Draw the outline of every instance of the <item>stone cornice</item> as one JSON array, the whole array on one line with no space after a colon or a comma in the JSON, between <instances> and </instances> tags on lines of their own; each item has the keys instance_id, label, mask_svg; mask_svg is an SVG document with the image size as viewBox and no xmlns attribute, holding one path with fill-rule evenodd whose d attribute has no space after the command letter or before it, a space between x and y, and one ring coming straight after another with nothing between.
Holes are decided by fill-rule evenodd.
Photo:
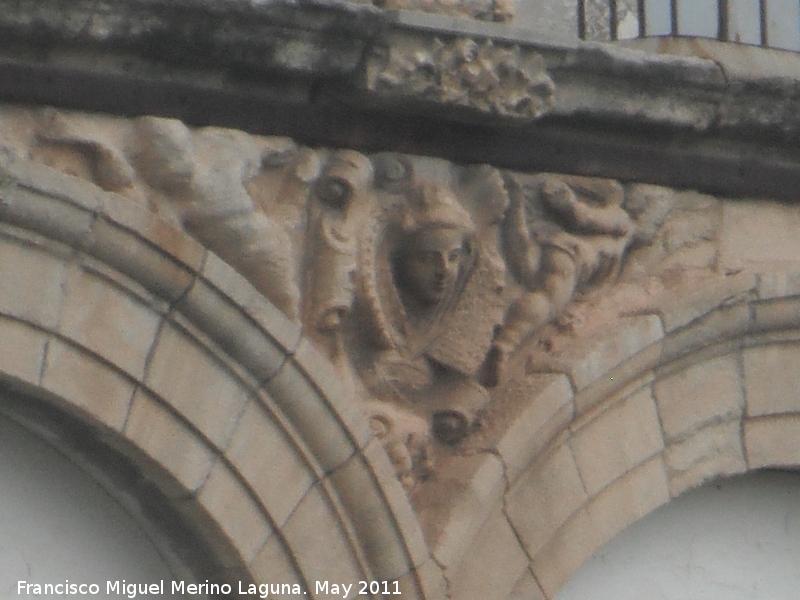
<instances>
[{"instance_id":1,"label":"stone cornice","mask_svg":"<svg viewBox=\"0 0 800 600\"><path fill-rule=\"evenodd\" d=\"M689 187L726 195L792 198L800 184L796 139L800 130L797 78L735 73L711 59L658 55L606 45L559 45L532 38L530 33L507 26L401 11L384 12L374 7L330 0L251 2L130 0L117 2L34 0L0 1L0 99L130 115L149 114L178 117L192 124L228 125L257 133L290 135L307 143L346 146L366 150L399 150L440 156L463 162L485 162L521 170L552 170ZM459 96L460 83L445 91L419 85L405 86L398 95L370 83L369 66L375 57L412 44L425 49L437 60L436 44L456 44L462 40L508 53L517 64L537 64L519 69L510 86L495 74L473 69L463 76L499 80L488 86L490 99ZM507 109L516 102L525 110Z\"/></svg>"}]
</instances>

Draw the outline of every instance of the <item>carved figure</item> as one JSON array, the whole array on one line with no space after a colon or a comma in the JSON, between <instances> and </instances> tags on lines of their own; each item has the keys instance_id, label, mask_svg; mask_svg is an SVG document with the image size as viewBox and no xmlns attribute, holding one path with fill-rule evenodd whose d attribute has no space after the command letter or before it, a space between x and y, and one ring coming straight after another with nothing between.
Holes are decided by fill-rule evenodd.
<instances>
[{"instance_id":1,"label":"carved figure","mask_svg":"<svg viewBox=\"0 0 800 600\"><path fill-rule=\"evenodd\" d=\"M262 148L253 137L236 130L216 128L206 128L193 133L179 120L145 117L136 120L136 140L133 145L132 158L143 177L153 188L166 194L178 208L184 227L233 266L290 318L298 320L300 296L294 247L284 227L276 220L257 208L245 184L260 173L263 166L274 158L275 148L269 145ZM305 203L308 190L317 173L315 169L295 169L293 175L297 181L293 191Z\"/></svg>"},{"instance_id":2,"label":"carved figure","mask_svg":"<svg viewBox=\"0 0 800 600\"><path fill-rule=\"evenodd\" d=\"M511 270L524 289L524 293L511 305L502 328L493 343L483 376L484 383L491 387L499 382L507 356L527 337L546 324L558 318L569 303L578 293L616 277L621 267L623 255L635 232L634 223L622 207L624 192L620 184L613 181L563 176L541 175L527 179L508 177L507 184L513 203L504 226L504 249Z\"/></svg>"},{"instance_id":3,"label":"carved figure","mask_svg":"<svg viewBox=\"0 0 800 600\"><path fill-rule=\"evenodd\" d=\"M361 294L374 327L377 358L361 373L376 396L430 415L434 433L439 440L448 443L458 443L476 426L480 411L489 400L488 393L475 379L501 315L497 295L504 277L502 263L491 260L491 252L484 252L481 237L489 238L496 217L491 217L484 223L477 223L455 195L456 188L462 191L470 187L454 183L449 168L431 161L417 165L425 174L415 178L411 161L384 157L379 163L377 178L381 189L384 217L380 232L368 239L362 260Z\"/></svg>"}]
</instances>

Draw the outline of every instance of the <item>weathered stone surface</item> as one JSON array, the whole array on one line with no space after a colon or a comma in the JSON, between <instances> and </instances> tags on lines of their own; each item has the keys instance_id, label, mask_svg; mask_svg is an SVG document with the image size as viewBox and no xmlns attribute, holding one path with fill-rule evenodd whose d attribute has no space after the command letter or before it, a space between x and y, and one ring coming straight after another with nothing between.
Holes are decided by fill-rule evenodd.
<instances>
[{"instance_id":1,"label":"weathered stone surface","mask_svg":"<svg viewBox=\"0 0 800 600\"><path fill-rule=\"evenodd\" d=\"M20 321L3 317L0 321L0 339L4 340L0 348L0 360L4 374L19 381L34 385L39 384L45 357L45 349L49 335Z\"/></svg>"},{"instance_id":2,"label":"weathered stone surface","mask_svg":"<svg viewBox=\"0 0 800 600\"><path fill-rule=\"evenodd\" d=\"M220 447L225 446L251 393L237 376L206 348L175 326L166 325L162 328L152 354L145 379L146 385L202 432L213 443Z\"/></svg>"},{"instance_id":3,"label":"weathered stone surface","mask_svg":"<svg viewBox=\"0 0 800 600\"><path fill-rule=\"evenodd\" d=\"M796 468L800 462L800 418L796 415L781 416L751 419L747 419L744 423L744 442L749 469L778 467Z\"/></svg>"},{"instance_id":4,"label":"weathered stone surface","mask_svg":"<svg viewBox=\"0 0 800 600\"><path fill-rule=\"evenodd\" d=\"M506 495L507 513L511 523L525 545L527 552L532 556L538 553L557 530L580 507L589 499L583 486L574 457L569 447L563 444L548 455L542 458L519 478Z\"/></svg>"},{"instance_id":5,"label":"weathered stone surface","mask_svg":"<svg viewBox=\"0 0 800 600\"><path fill-rule=\"evenodd\" d=\"M702 286L700 289L686 296L675 297L662 308L662 315L665 331L670 332L686 325L708 313L719 306L737 299L747 299L748 294L754 291L757 283L757 279L754 273L740 273Z\"/></svg>"},{"instance_id":6,"label":"weathered stone surface","mask_svg":"<svg viewBox=\"0 0 800 600\"><path fill-rule=\"evenodd\" d=\"M104 425L116 430L121 430L126 420L135 385L133 381L93 356L75 347L54 339L49 342L42 380L43 387L66 400L73 405L84 410Z\"/></svg>"},{"instance_id":7,"label":"weathered stone surface","mask_svg":"<svg viewBox=\"0 0 800 600\"><path fill-rule=\"evenodd\" d=\"M800 388L800 375L797 366L800 359L800 344L777 344L776 345L750 348L743 350L744 380L748 416L758 416L800 412L800 398L797 393Z\"/></svg>"},{"instance_id":8,"label":"weathered stone surface","mask_svg":"<svg viewBox=\"0 0 800 600\"><path fill-rule=\"evenodd\" d=\"M245 408L225 452L226 457L230 460L236 470L251 483L256 494L275 524L279 527L285 523L291 513L314 482L301 450L289 436L275 417L257 401L251 401Z\"/></svg>"},{"instance_id":9,"label":"weathered stone surface","mask_svg":"<svg viewBox=\"0 0 800 600\"><path fill-rule=\"evenodd\" d=\"M65 293L59 330L61 334L110 361L137 380L143 376L148 353L152 347L162 317L130 293L82 269L72 269L66 275L64 287Z\"/></svg>"},{"instance_id":10,"label":"weathered stone surface","mask_svg":"<svg viewBox=\"0 0 800 600\"><path fill-rule=\"evenodd\" d=\"M742 201L725 203L723 207L723 224L721 232L720 269L735 270L745 268L769 268L796 261L796 233L800 224L800 214L790 206L773 202Z\"/></svg>"},{"instance_id":11,"label":"weathered stone surface","mask_svg":"<svg viewBox=\"0 0 800 600\"><path fill-rule=\"evenodd\" d=\"M243 559L248 564L255 558L256 552L262 548L273 530L263 511L242 486L241 482L223 461L217 461L208 476L197 497L198 501L221 527Z\"/></svg>"},{"instance_id":12,"label":"weathered stone surface","mask_svg":"<svg viewBox=\"0 0 800 600\"><path fill-rule=\"evenodd\" d=\"M800 319L798 308L800 308L800 300L796 297L791 297L787 298L777 298L760 302L753 303L753 309L755 321L755 329L761 330L772 331L790 330L796 328Z\"/></svg>"},{"instance_id":13,"label":"weathered stone surface","mask_svg":"<svg viewBox=\"0 0 800 600\"><path fill-rule=\"evenodd\" d=\"M663 455L669 477L670 495L675 497L686 491L695 487L714 477L735 475L747 471L747 464L743 452L742 427L739 418L722 423L709 425L696 431L693 435L668 447Z\"/></svg>"},{"instance_id":14,"label":"weathered stone surface","mask_svg":"<svg viewBox=\"0 0 800 600\"><path fill-rule=\"evenodd\" d=\"M600 536L603 543L629 525L670 500L665 469L661 457L656 457L634 468L622 478L613 483L587 505L588 512L593 524L593 528Z\"/></svg>"},{"instance_id":15,"label":"weathered stone surface","mask_svg":"<svg viewBox=\"0 0 800 600\"><path fill-rule=\"evenodd\" d=\"M507 600L546 600L543 592L530 570L527 570L517 582Z\"/></svg>"},{"instance_id":16,"label":"weathered stone surface","mask_svg":"<svg viewBox=\"0 0 800 600\"><path fill-rule=\"evenodd\" d=\"M590 422L575 432L569 443L575 454L575 459L588 494L592 497L614 480L662 450L664 445L655 402L650 387L648 386L605 410Z\"/></svg>"},{"instance_id":17,"label":"weathered stone surface","mask_svg":"<svg viewBox=\"0 0 800 600\"><path fill-rule=\"evenodd\" d=\"M152 459L164 467L182 488L173 491L185 497L186 491L196 491L205 480L212 466L214 459L214 452L197 437L185 421L181 420L145 392L140 390L135 393L123 434Z\"/></svg>"},{"instance_id":18,"label":"weathered stone surface","mask_svg":"<svg viewBox=\"0 0 800 600\"><path fill-rule=\"evenodd\" d=\"M438 14L467 17L496 22L509 22L513 20L515 12L514 0L372 0L373 4L388 10L395 10L400 9L421 11Z\"/></svg>"},{"instance_id":19,"label":"weathered stone surface","mask_svg":"<svg viewBox=\"0 0 800 600\"><path fill-rule=\"evenodd\" d=\"M796 271L790 271L788 272L779 272L763 273L759 275L758 294L759 298L765 300L782 297L800 295L800 272Z\"/></svg>"},{"instance_id":20,"label":"weathered stone surface","mask_svg":"<svg viewBox=\"0 0 800 600\"><path fill-rule=\"evenodd\" d=\"M63 286L65 267L62 261L40 249L5 238L0 238L0 277L4 283L0 292L0 313L26 321L49 330L54 330L58 325L63 297Z\"/></svg>"},{"instance_id":21,"label":"weathered stone surface","mask_svg":"<svg viewBox=\"0 0 800 600\"><path fill-rule=\"evenodd\" d=\"M360 566L356 561L353 542L331 503L333 499L329 498L326 490L317 484L304 498L282 530L287 543L293 549L299 567L309 581L335 581L354 585L365 578Z\"/></svg>"},{"instance_id":22,"label":"weathered stone surface","mask_svg":"<svg viewBox=\"0 0 800 600\"><path fill-rule=\"evenodd\" d=\"M279 535L273 534L256 554L251 566L253 574L257 581L284 584L291 586L298 584L303 591L309 589L307 584L303 579L292 562L292 558ZM276 600L290 600L292 594L288 595L275 595Z\"/></svg>"},{"instance_id":23,"label":"weathered stone surface","mask_svg":"<svg viewBox=\"0 0 800 600\"><path fill-rule=\"evenodd\" d=\"M497 444L497 449L505 464L507 478L513 482L553 437L567 425L574 415L572 404L572 390L566 375L536 375L514 382L514 389L504 389L503 398L509 402L517 400L522 405L527 404L527 408L513 420L513 424Z\"/></svg>"},{"instance_id":24,"label":"weathered stone surface","mask_svg":"<svg viewBox=\"0 0 800 600\"><path fill-rule=\"evenodd\" d=\"M665 437L669 440L679 439L711 421L720 420L740 419L744 409L743 383L741 380L736 355L727 355L693 365L682 371L656 381L653 388Z\"/></svg>"},{"instance_id":25,"label":"weathered stone surface","mask_svg":"<svg viewBox=\"0 0 800 600\"><path fill-rule=\"evenodd\" d=\"M659 457L645 463L611 486L587 506L580 509L558 532L547 545L533 558L532 569L547 597L552 598L575 571L598 548L626 526L669 500L669 494L663 465Z\"/></svg>"},{"instance_id":26,"label":"weathered stone surface","mask_svg":"<svg viewBox=\"0 0 800 600\"><path fill-rule=\"evenodd\" d=\"M583 357L574 362L570 375L578 391L583 389L621 363L644 349L648 346L661 340L663 333L660 319L654 315L649 315L638 317L631 317L623 320L612 330L608 331L607 336L603 339L594 342Z\"/></svg>"},{"instance_id":27,"label":"weathered stone surface","mask_svg":"<svg viewBox=\"0 0 800 600\"><path fill-rule=\"evenodd\" d=\"M472 544L470 550L461 562L460 568L451 578L451 597L466 600L478 600L490 597L504 598L510 593L520 574L527 570L529 561L503 511L498 509L489 518Z\"/></svg>"},{"instance_id":28,"label":"weathered stone surface","mask_svg":"<svg viewBox=\"0 0 800 600\"><path fill-rule=\"evenodd\" d=\"M287 363L276 376L268 381L264 388L268 394L274 397L285 399L285 403L280 407L289 417L310 445L316 457L323 461L320 466L324 471L330 471L341 465L352 456L353 450L348 434L336 417L335 412L325 405L316 390L306 376L293 363ZM317 431L322 423L327 424ZM316 432L309 438L311 431Z\"/></svg>"},{"instance_id":29,"label":"weathered stone surface","mask_svg":"<svg viewBox=\"0 0 800 600\"><path fill-rule=\"evenodd\" d=\"M704 349L710 344L727 342L735 339L749 332L754 328L753 311L750 303L742 302L737 304L721 306L694 321L690 325L672 332L665 337L663 344L662 363L666 365L679 358Z\"/></svg>"},{"instance_id":30,"label":"weathered stone surface","mask_svg":"<svg viewBox=\"0 0 800 600\"><path fill-rule=\"evenodd\" d=\"M433 486L426 487L414 498L423 527L428 534L433 556L446 571L457 567L469 547L469 543L479 531L485 520L500 500L505 490L505 483L502 464L494 454L485 453L461 458L448 464L452 467L443 470Z\"/></svg>"},{"instance_id":31,"label":"weathered stone surface","mask_svg":"<svg viewBox=\"0 0 800 600\"><path fill-rule=\"evenodd\" d=\"M554 85L546 70L546 64L541 55L516 45L507 45L491 41L481 41L464 37L455 40L433 39L406 35L388 38L388 49L380 48L373 52L366 65L365 85L368 90L382 96L407 98L449 106L473 109L480 112L503 117L530 120L545 114L554 103Z\"/></svg>"},{"instance_id":32,"label":"weathered stone surface","mask_svg":"<svg viewBox=\"0 0 800 600\"><path fill-rule=\"evenodd\" d=\"M329 477L343 501L364 517L356 525L356 533L361 543L370 548L370 554L375 577L382 580L394 580L406 573L409 567L406 552L410 551L414 553L412 560L422 563L428 556L423 556L424 544L420 538L408 540L406 547L397 545L385 546L383 540L396 536L395 519L399 516L392 513L385 502L375 502L375 498L380 498L380 488L376 484L372 470L368 468L368 464L361 455L356 455ZM364 451L376 460L375 455L382 452L378 441L374 439ZM408 523L410 532L416 523L412 520Z\"/></svg>"}]
</instances>

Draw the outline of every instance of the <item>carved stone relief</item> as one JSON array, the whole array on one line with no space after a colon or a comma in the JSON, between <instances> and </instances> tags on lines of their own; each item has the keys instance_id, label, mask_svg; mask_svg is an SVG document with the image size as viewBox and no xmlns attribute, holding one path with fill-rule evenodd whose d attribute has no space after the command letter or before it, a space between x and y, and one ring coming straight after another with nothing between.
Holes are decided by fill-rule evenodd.
<instances>
[{"instance_id":1,"label":"carved stone relief","mask_svg":"<svg viewBox=\"0 0 800 600\"><path fill-rule=\"evenodd\" d=\"M407 97L453 106L475 109L485 113L523 119L535 119L547 112L554 102L554 84L547 72L544 60L540 55L515 45L496 44L490 40L477 40L469 38L443 39L436 38L432 40L411 36L394 37L387 47L374 51L368 59L366 67L366 89L388 96Z\"/></svg>"},{"instance_id":2,"label":"carved stone relief","mask_svg":"<svg viewBox=\"0 0 800 600\"><path fill-rule=\"evenodd\" d=\"M433 472L433 448L454 449L481 425L482 414L509 376L508 361L548 328L569 333L597 290L663 275L671 269L711 269L714 259L703 249L713 235L678 193L665 188L565 175L508 173L486 165L460 166L438 159L387 153L369 156L350 150L308 149L286 138L260 137L218 127L192 130L179 121L149 117L129 120L45 112L5 111L0 120L4 151L42 162L149 206L225 259L292 320L303 323L307 335L331 358L353 395L362 399L375 434L385 447L405 487L412 488Z\"/></svg>"}]
</instances>

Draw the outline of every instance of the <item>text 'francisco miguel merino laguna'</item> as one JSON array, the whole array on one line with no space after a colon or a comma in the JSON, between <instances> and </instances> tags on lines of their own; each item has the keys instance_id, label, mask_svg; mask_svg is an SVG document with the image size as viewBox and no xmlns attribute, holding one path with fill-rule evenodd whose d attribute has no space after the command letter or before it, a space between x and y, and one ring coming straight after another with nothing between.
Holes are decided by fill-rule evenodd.
<instances>
[{"instance_id":1,"label":"text 'francisco miguel merino laguna'","mask_svg":"<svg viewBox=\"0 0 800 600\"><path fill-rule=\"evenodd\" d=\"M203 583L188 583L184 581L171 581L167 587L163 579L156 583L134 583L123 580L105 582L105 595L125 596L130 599L145 595L163 595L168 586L171 594L194 595L230 595L235 592L233 586L227 583L212 583L207 580ZM66 580L64 582L39 584L20 580L17 584L17 595L30 595L95 596L101 593L102 586L97 583L77 583ZM238 595L257 595L261 598L266 598L271 595L289 595L304 596L308 594L298 584L282 584L272 583L250 584L238 582ZM359 595L380 594L401 595L398 582L359 581L356 592ZM347 597L354 588L354 584L342 584L325 581L314 581L315 594L322 594Z\"/></svg>"},{"instance_id":2,"label":"text 'francisco miguel merino laguna'","mask_svg":"<svg viewBox=\"0 0 800 600\"><path fill-rule=\"evenodd\" d=\"M166 590L173 594L190 595L230 595L235 592L233 586L227 583L212 583L207 580L202 583L188 583L184 581L172 581L165 584L164 579L154 583L135 583L124 580L106 581L104 586L97 583L77 583L66 580L64 582L39 584L20 580L17 584L17 595L35 595L92 596L99 595L103 589L106 596L115 595L132 599L139 596L152 595L163 596ZM257 595L261 598L266 598L271 594L296 595L306 595L297 584L246 584L239 581L237 590L240 595Z\"/></svg>"}]
</instances>

